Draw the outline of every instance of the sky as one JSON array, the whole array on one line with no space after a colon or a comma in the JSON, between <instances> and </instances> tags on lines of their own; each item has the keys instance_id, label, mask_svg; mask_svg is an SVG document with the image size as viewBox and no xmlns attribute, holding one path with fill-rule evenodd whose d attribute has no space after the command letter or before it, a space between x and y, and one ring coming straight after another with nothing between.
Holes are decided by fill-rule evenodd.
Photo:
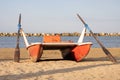
<instances>
[{"instance_id":1,"label":"sky","mask_svg":"<svg viewBox=\"0 0 120 80\"><path fill-rule=\"evenodd\" d=\"M27 33L54 33L73 32L81 32L84 27L84 26L81 21L80 21L76 15L78 13L85 21L89 26L93 32L97 33L102 32L109 32L107 33L114 32L120 32L120 0L0 0L0 32L17 32L18 19L20 12L22 16L22 26L23 30Z\"/></svg>"}]
</instances>

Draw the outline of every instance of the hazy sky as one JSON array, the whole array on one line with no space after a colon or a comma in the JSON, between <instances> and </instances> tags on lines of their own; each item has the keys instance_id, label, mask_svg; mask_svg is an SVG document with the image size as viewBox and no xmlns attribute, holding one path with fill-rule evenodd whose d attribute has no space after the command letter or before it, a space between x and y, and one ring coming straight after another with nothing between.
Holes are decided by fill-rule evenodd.
<instances>
[{"instance_id":1,"label":"hazy sky","mask_svg":"<svg viewBox=\"0 0 120 80\"><path fill-rule=\"evenodd\" d=\"M76 13L79 13L81 17L85 20L93 31L94 32L120 32L120 0L0 0L0 32L15 32L17 31L18 17L20 12L22 15L22 28L23 28L25 32L33 32L31 33L37 32L41 33L43 32L47 33L62 32L81 32L83 25L79 19L77 18Z\"/></svg>"}]
</instances>

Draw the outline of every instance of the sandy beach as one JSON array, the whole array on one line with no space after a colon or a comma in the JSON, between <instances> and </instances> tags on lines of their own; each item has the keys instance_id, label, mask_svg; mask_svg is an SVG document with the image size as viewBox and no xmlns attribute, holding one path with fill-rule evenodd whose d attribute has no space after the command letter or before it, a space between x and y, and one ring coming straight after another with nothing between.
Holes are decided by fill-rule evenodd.
<instances>
[{"instance_id":1,"label":"sandy beach","mask_svg":"<svg viewBox=\"0 0 120 80\"><path fill-rule=\"evenodd\" d=\"M108 48L108 49L116 59L117 61L117 63L113 63L111 62L100 48L91 48L91 49L88 55L80 62L78 62L70 60L64 60L62 59L60 51L57 50L53 51L48 50L44 51L41 59L43 60L36 63L31 62L29 58L29 56L25 48L20 49L21 53L20 63L13 62L14 48L0 48L0 80L120 80L120 48Z\"/></svg>"}]
</instances>

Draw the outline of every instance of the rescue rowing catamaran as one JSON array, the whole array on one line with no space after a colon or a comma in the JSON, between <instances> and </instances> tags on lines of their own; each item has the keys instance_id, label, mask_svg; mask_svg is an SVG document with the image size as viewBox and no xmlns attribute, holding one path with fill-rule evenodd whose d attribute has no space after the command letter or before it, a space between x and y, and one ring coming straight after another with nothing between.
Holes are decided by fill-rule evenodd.
<instances>
[{"instance_id":1,"label":"rescue rowing catamaran","mask_svg":"<svg viewBox=\"0 0 120 80\"><path fill-rule=\"evenodd\" d=\"M65 59L73 59L77 61L81 61L85 56L87 56L88 53L92 44L92 42L83 42L83 40L85 32L86 29L84 28L81 34L80 38L79 38L77 43L74 43L70 41L61 41L60 36L58 35L51 36L49 35L50 36L45 35L43 38L43 42L38 42L29 44L24 32L22 28L21 27L21 32L23 36L26 47L26 49L27 49L31 59L33 62L38 62L36 61L40 60L41 56L42 56L43 50L52 50L59 49L61 52L64 60Z\"/></svg>"},{"instance_id":2,"label":"rescue rowing catamaran","mask_svg":"<svg viewBox=\"0 0 120 80\"><path fill-rule=\"evenodd\" d=\"M44 49L45 50L52 50L59 49L61 52L64 60L65 59L73 59L77 61L81 61L89 52L90 48L92 44L92 42L83 42L83 40L86 29L91 33L94 38L100 46L104 52L112 62L116 63L117 62L115 58L112 55L105 47L98 39L94 34L90 28L79 15L78 13L77 15L78 17L84 25L85 26L78 40L79 41L75 43L71 41L61 41L61 39L59 35L50 36L49 34L49 36L45 35L43 38L43 41L42 42L38 42L29 44L24 32L22 28L21 27L21 15L20 13L19 18L18 30L17 41L17 45L15 50L14 59L15 62L19 62L20 57L19 44L19 32L21 32L23 36L26 47L26 50L27 48L29 54L32 61L35 62L39 61L42 55Z\"/></svg>"}]
</instances>

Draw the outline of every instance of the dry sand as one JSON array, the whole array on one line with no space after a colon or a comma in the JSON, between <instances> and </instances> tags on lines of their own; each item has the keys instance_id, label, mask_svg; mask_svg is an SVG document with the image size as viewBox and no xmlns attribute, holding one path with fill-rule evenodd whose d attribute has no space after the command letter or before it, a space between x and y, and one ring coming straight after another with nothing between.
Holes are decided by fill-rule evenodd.
<instances>
[{"instance_id":1,"label":"dry sand","mask_svg":"<svg viewBox=\"0 0 120 80\"><path fill-rule=\"evenodd\" d=\"M117 60L118 62L115 64L114 64L110 61L109 60L100 48L91 48L91 49L88 55L83 61L79 62L77 62L69 60L62 60L62 58L60 52L61 51L44 51L44 53L42 57L43 60L39 62L35 63L31 62L29 58L29 56L26 50L25 49L21 49L21 58L20 63L13 62L13 57L14 49L12 48L0 48L0 80L120 80L120 48L109 48L109 50Z\"/></svg>"}]
</instances>

